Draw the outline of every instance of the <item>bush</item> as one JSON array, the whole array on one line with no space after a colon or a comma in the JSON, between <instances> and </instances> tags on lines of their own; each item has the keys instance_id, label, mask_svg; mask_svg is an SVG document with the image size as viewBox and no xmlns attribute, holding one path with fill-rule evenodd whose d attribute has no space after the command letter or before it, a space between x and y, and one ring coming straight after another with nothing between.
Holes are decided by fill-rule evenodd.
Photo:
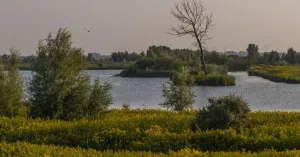
<instances>
[{"instance_id":1,"label":"bush","mask_svg":"<svg viewBox=\"0 0 300 157\"><path fill-rule=\"evenodd\" d=\"M228 86L235 85L235 78L234 76L226 75L196 75L198 76L194 76L195 84L195 85L202 86Z\"/></svg>"},{"instance_id":2,"label":"bush","mask_svg":"<svg viewBox=\"0 0 300 157\"><path fill-rule=\"evenodd\" d=\"M33 65L33 77L30 83L29 88L30 112L32 117L51 118L55 118L65 120L69 120L80 119L88 115L95 115L97 112L106 108L111 104L111 96L107 93L110 89L110 85L108 84L101 85L98 79L96 80L93 89L90 84L90 77L83 71L86 65L86 61L81 48L73 47L71 39L71 34L65 29L60 29L54 39L50 33L45 42L47 43L40 42L37 53L37 58Z\"/></svg>"},{"instance_id":3,"label":"bush","mask_svg":"<svg viewBox=\"0 0 300 157\"><path fill-rule=\"evenodd\" d=\"M0 115L3 116L13 117L14 116L27 116L27 107L24 106L22 100L23 102L24 97L23 84L23 80L19 73L20 58L20 54L18 50L11 48L6 67L4 68L2 64L0 66Z\"/></svg>"},{"instance_id":4,"label":"bush","mask_svg":"<svg viewBox=\"0 0 300 157\"><path fill-rule=\"evenodd\" d=\"M162 106L167 108L167 109L171 108L176 111L182 111L189 108L192 108L192 106L195 101L195 96L194 92L192 88L193 84L193 79L189 74L187 69L183 67L184 68L180 68L179 72L175 73L174 76L171 77L169 82L168 83L163 85L163 89L162 90L165 100Z\"/></svg>"},{"instance_id":5,"label":"bush","mask_svg":"<svg viewBox=\"0 0 300 157\"><path fill-rule=\"evenodd\" d=\"M101 84L99 79L98 77L95 81L93 86L90 95L87 112L89 116L93 116L97 114L98 112L103 111L108 109L108 108L112 103L113 99L111 94L109 93L112 87L112 85L108 83L105 82L103 85Z\"/></svg>"},{"instance_id":6,"label":"bush","mask_svg":"<svg viewBox=\"0 0 300 157\"><path fill-rule=\"evenodd\" d=\"M54 39L50 33L44 43L40 41L37 53L37 59L33 65L33 77L30 83L29 90L29 99L31 102L31 116L35 117L52 118L57 118L67 120L82 118L85 114L85 111L89 96L90 88L90 80L88 75L82 72L85 68L85 58L82 49L73 46L71 40L71 34L65 29L60 29Z\"/></svg>"},{"instance_id":7,"label":"bush","mask_svg":"<svg viewBox=\"0 0 300 157\"><path fill-rule=\"evenodd\" d=\"M249 123L248 115L250 111L248 104L242 97L233 95L228 95L230 96L226 96L217 98L209 98L208 100L210 105L200 110L197 116L196 121L199 127L203 129L224 129L233 128L237 129L242 127L246 127Z\"/></svg>"}]
</instances>

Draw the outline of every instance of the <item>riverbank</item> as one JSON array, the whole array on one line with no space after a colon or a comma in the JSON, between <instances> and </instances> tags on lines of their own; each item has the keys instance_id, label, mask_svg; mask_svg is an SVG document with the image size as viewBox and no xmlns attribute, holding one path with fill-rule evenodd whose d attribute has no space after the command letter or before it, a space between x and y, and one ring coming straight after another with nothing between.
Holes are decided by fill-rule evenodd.
<instances>
[{"instance_id":1,"label":"riverbank","mask_svg":"<svg viewBox=\"0 0 300 157\"><path fill-rule=\"evenodd\" d=\"M254 65L249 68L248 73L251 76L258 76L269 80L275 82L280 82L292 84L299 84L300 82L300 67L298 66L277 66L259 65Z\"/></svg>"},{"instance_id":2,"label":"riverbank","mask_svg":"<svg viewBox=\"0 0 300 157\"><path fill-rule=\"evenodd\" d=\"M65 121L47 120L24 118L12 118L0 117L0 142L4 142L13 143L17 141L38 144L54 145L63 147L65 146L84 149L90 148L99 151L105 151L109 150L116 151L122 151L127 150L139 152L142 151L150 151L154 153L167 153L170 151L179 151L187 148L199 151L250 151L257 152L272 149L275 151L280 151L300 149L300 112L254 112L250 113L250 128L242 128L237 131L232 129L222 130L194 130L193 125L196 115L196 111L191 111L180 113L162 110L133 110L124 109L120 110L112 110L100 113L94 120L81 120L69 122Z\"/></svg>"}]
</instances>

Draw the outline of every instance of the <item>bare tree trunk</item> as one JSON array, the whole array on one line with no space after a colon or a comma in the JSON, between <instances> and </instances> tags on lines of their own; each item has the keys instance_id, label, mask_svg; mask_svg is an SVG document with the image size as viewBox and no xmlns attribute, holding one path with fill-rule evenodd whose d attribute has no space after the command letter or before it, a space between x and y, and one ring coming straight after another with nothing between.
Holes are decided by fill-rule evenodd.
<instances>
[{"instance_id":1,"label":"bare tree trunk","mask_svg":"<svg viewBox=\"0 0 300 157\"><path fill-rule=\"evenodd\" d=\"M208 75L208 71L207 71L204 59L204 54L202 45L200 40L198 36L197 35L196 29L194 25L193 27L195 35L195 37L197 41L200 51L200 60L203 71L205 75Z\"/></svg>"},{"instance_id":2,"label":"bare tree trunk","mask_svg":"<svg viewBox=\"0 0 300 157\"><path fill-rule=\"evenodd\" d=\"M207 74L208 76L208 71L207 71L204 59L204 54L203 49L201 44L200 46L200 59L203 70L206 76Z\"/></svg>"}]
</instances>

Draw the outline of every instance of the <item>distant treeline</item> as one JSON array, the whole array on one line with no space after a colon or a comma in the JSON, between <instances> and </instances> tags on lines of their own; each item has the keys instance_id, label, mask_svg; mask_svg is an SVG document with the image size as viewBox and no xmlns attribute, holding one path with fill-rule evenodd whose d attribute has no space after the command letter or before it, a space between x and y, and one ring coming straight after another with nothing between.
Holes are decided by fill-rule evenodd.
<instances>
[{"instance_id":1,"label":"distant treeline","mask_svg":"<svg viewBox=\"0 0 300 157\"><path fill-rule=\"evenodd\" d=\"M200 68L199 52L195 50L187 49L172 49L166 46L150 46L146 52L137 53L135 52L129 53L128 51L120 52L114 52L104 57L95 56L95 53L89 53L86 57L87 65L87 69L125 69L133 65L137 66L139 68L144 69L149 68L159 70L174 70L182 65L186 65L195 68ZM227 66L229 71L245 71L253 64L278 65L291 65L300 64L300 53L296 52L292 47L288 49L287 53L280 53L276 51L261 53L258 52L259 49L257 45L253 44L249 44L247 50L248 56L228 55L220 52L212 51L205 51L204 55L206 64L211 64L222 65ZM30 65L36 60L36 55L32 55L28 56L21 57L21 69L30 69ZM8 60L8 54L1 55L1 61L5 64Z\"/></svg>"}]
</instances>

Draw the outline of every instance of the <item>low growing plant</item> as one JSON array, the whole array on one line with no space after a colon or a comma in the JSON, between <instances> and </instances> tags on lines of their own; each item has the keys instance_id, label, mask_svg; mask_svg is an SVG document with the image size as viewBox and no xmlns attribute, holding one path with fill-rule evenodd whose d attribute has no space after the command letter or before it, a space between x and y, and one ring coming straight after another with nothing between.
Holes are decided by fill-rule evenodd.
<instances>
[{"instance_id":1,"label":"low growing plant","mask_svg":"<svg viewBox=\"0 0 300 157\"><path fill-rule=\"evenodd\" d=\"M209 105L201 110L199 112L196 118L196 122L197 124L200 128L205 130L210 129L225 129L232 128L237 129L242 127L246 127L249 123L249 112L251 111L248 105L248 104L241 96L229 95L230 96L226 96L217 98L208 98Z\"/></svg>"}]
</instances>

